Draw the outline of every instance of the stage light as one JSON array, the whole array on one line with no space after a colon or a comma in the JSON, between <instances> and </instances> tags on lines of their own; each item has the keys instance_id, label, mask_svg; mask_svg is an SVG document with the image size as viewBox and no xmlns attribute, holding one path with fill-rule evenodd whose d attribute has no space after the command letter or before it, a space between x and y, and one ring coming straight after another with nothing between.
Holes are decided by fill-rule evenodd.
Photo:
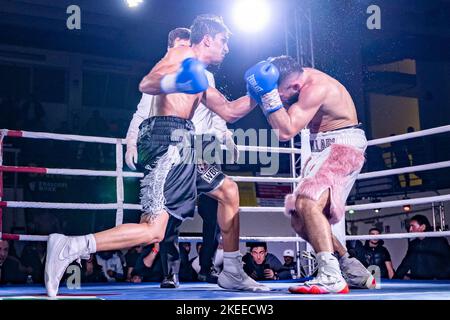
<instances>
[{"instance_id":1,"label":"stage light","mask_svg":"<svg viewBox=\"0 0 450 320\"><path fill-rule=\"evenodd\" d=\"M410 212L412 210L412 206L410 204L407 204L403 205L403 211L406 212ZM404 195L403 200L407 200L410 198L406 196L405 197Z\"/></svg>"},{"instance_id":2,"label":"stage light","mask_svg":"<svg viewBox=\"0 0 450 320\"><path fill-rule=\"evenodd\" d=\"M262 30L269 20L270 14L270 10L266 0L238 0L235 4L233 10L233 14L235 23L238 27L244 31L249 32L256 32Z\"/></svg>"},{"instance_id":3,"label":"stage light","mask_svg":"<svg viewBox=\"0 0 450 320\"><path fill-rule=\"evenodd\" d=\"M142 0L125 0L125 1L128 6L128 7L133 8L138 6L144 1Z\"/></svg>"},{"instance_id":4,"label":"stage light","mask_svg":"<svg viewBox=\"0 0 450 320\"><path fill-rule=\"evenodd\" d=\"M376 213L378 213L382 210L378 208L376 209L374 209L375 214Z\"/></svg>"},{"instance_id":5,"label":"stage light","mask_svg":"<svg viewBox=\"0 0 450 320\"><path fill-rule=\"evenodd\" d=\"M348 214L353 214L356 212L352 209L351 208L348 212L350 213Z\"/></svg>"}]
</instances>

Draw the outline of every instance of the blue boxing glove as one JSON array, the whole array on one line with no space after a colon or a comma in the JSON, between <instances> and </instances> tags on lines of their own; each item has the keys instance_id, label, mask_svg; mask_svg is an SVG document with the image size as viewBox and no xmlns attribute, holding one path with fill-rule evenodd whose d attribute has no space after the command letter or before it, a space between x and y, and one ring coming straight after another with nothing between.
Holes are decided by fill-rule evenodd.
<instances>
[{"instance_id":1,"label":"blue boxing glove","mask_svg":"<svg viewBox=\"0 0 450 320\"><path fill-rule=\"evenodd\" d=\"M162 91L167 94L179 92L180 93L196 94L206 90L209 86L207 77L205 71L205 66L198 60L194 58L188 58L182 61L181 66L177 73L165 75L162 79L160 84Z\"/></svg>"},{"instance_id":2,"label":"blue boxing glove","mask_svg":"<svg viewBox=\"0 0 450 320\"><path fill-rule=\"evenodd\" d=\"M248 84L247 85L247 95L251 97L252 99L256 101L258 105L262 105L261 97L257 94L254 91L252 87Z\"/></svg>"},{"instance_id":3,"label":"blue boxing glove","mask_svg":"<svg viewBox=\"0 0 450 320\"><path fill-rule=\"evenodd\" d=\"M245 78L250 96L256 100L261 106L265 115L267 116L283 107L280 96L279 96L277 83L279 78L279 71L274 65L266 61L261 61L249 69L245 74Z\"/></svg>"}]
</instances>

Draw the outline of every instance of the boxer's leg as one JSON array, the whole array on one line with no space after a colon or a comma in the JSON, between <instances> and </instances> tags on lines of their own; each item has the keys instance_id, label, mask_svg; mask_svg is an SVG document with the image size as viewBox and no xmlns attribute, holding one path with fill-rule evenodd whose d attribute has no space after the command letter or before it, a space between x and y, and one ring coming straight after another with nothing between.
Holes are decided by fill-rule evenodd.
<instances>
[{"instance_id":1,"label":"boxer's leg","mask_svg":"<svg viewBox=\"0 0 450 320\"><path fill-rule=\"evenodd\" d=\"M48 295L53 298L58 292L59 283L67 267L74 261L85 257L98 251L102 251L115 250L135 246L144 243L148 243L160 242L163 238L169 215L165 211L161 211L151 222L143 222L139 224L124 224L108 230L93 234L82 236L69 237L61 234L51 234L47 244L47 253L45 271L45 283Z\"/></svg>"},{"instance_id":2,"label":"boxer's leg","mask_svg":"<svg viewBox=\"0 0 450 320\"><path fill-rule=\"evenodd\" d=\"M229 178L225 178L220 187L207 194L218 201L218 222L222 233L224 252L224 267L218 278L218 282L219 286L225 289L248 291L269 291L269 288L256 282L245 273L242 266L242 257L239 250L239 194L237 184Z\"/></svg>"},{"instance_id":3,"label":"boxer's leg","mask_svg":"<svg viewBox=\"0 0 450 320\"><path fill-rule=\"evenodd\" d=\"M309 243L312 245L316 253L318 268L318 274L313 280L305 282L303 285L289 288L292 293L316 294L331 293L348 293L348 286L341 274L339 263L333 253L333 242L332 238L331 227L324 213L328 209L330 201L330 192L327 190L322 194L317 201L301 196L297 196L296 207L296 211L299 212L303 223L302 226Z\"/></svg>"}]
</instances>

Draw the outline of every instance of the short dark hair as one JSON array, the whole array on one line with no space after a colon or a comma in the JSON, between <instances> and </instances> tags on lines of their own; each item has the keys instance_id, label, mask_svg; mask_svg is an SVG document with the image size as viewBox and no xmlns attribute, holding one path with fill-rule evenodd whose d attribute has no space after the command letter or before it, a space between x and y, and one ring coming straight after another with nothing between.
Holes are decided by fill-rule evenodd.
<instances>
[{"instance_id":1,"label":"short dark hair","mask_svg":"<svg viewBox=\"0 0 450 320\"><path fill-rule=\"evenodd\" d=\"M192 44L197 44L201 42L205 35L209 35L215 37L216 34L224 32L230 35L231 33L227 26L225 25L222 17L217 15L209 14L204 14L202 15L198 15L195 19L191 27L191 34L190 39Z\"/></svg>"},{"instance_id":2,"label":"short dark hair","mask_svg":"<svg viewBox=\"0 0 450 320\"><path fill-rule=\"evenodd\" d=\"M380 229L376 227L374 227L370 229L369 232L369 233L373 231L377 231L380 235L382 233Z\"/></svg>"},{"instance_id":3,"label":"short dark hair","mask_svg":"<svg viewBox=\"0 0 450 320\"><path fill-rule=\"evenodd\" d=\"M249 242L250 251L251 251L256 247L263 247L266 252L267 250L267 243L265 242L251 242L250 244Z\"/></svg>"},{"instance_id":4,"label":"short dark hair","mask_svg":"<svg viewBox=\"0 0 450 320\"><path fill-rule=\"evenodd\" d=\"M267 60L271 63L278 69L280 76L279 75L278 85L280 85L284 79L291 74L295 72L301 73L303 72L303 68L302 67L296 60L289 56L285 55L275 57L271 57Z\"/></svg>"},{"instance_id":5,"label":"short dark hair","mask_svg":"<svg viewBox=\"0 0 450 320\"><path fill-rule=\"evenodd\" d=\"M413 216L410 220L411 221L413 220L418 222L419 225L425 225L426 227L425 231L430 231L432 228L430 223L427 217L423 215L418 214L418 215Z\"/></svg>"},{"instance_id":6,"label":"short dark hair","mask_svg":"<svg viewBox=\"0 0 450 320\"><path fill-rule=\"evenodd\" d=\"M189 40L190 39L191 31L187 28L176 28L172 30L171 30L168 35L168 46L169 48L173 48L175 40L178 38L181 39Z\"/></svg>"}]
</instances>

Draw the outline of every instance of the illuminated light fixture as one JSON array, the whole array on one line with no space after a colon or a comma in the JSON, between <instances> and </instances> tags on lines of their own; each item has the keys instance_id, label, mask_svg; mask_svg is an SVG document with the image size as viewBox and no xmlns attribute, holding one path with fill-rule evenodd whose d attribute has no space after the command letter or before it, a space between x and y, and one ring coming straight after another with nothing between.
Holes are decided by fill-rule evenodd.
<instances>
[{"instance_id":1,"label":"illuminated light fixture","mask_svg":"<svg viewBox=\"0 0 450 320\"><path fill-rule=\"evenodd\" d=\"M142 3L143 3L143 0L125 0L126 3L129 8L134 8L138 6Z\"/></svg>"},{"instance_id":2,"label":"illuminated light fixture","mask_svg":"<svg viewBox=\"0 0 450 320\"><path fill-rule=\"evenodd\" d=\"M375 214L376 213L378 213L382 210L379 208L378 208L374 209Z\"/></svg>"},{"instance_id":3,"label":"illuminated light fixture","mask_svg":"<svg viewBox=\"0 0 450 320\"><path fill-rule=\"evenodd\" d=\"M243 31L248 32L256 32L262 30L269 21L270 15L270 11L269 6L266 0L238 0L235 4L233 10L233 15L235 24Z\"/></svg>"},{"instance_id":4,"label":"illuminated light fixture","mask_svg":"<svg viewBox=\"0 0 450 320\"><path fill-rule=\"evenodd\" d=\"M403 211L406 212L410 212L412 210L412 206L410 204L407 204L403 205ZM410 199L406 196L402 198L404 199L402 200L406 200Z\"/></svg>"},{"instance_id":5,"label":"illuminated light fixture","mask_svg":"<svg viewBox=\"0 0 450 320\"><path fill-rule=\"evenodd\" d=\"M349 206L353 206L355 205L355 201L347 201L347 205ZM355 212L355 210L353 209L351 209L347 212L350 214L354 214Z\"/></svg>"}]
</instances>

